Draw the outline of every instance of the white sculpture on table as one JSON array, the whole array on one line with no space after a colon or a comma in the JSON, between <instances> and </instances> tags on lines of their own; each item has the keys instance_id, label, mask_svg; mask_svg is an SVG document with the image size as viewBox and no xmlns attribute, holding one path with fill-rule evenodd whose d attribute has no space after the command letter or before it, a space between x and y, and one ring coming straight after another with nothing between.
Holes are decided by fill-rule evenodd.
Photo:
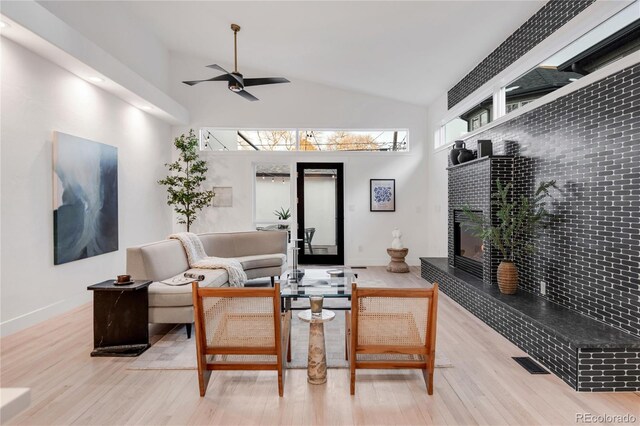
<instances>
[{"instance_id":1,"label":"white sculpture on table","mask_svg":"<svg viewBox=\"0 0 640 426\"><path fill-rule=\"evenodd\" d=\"M401 240L402 234L400 230L396 228L392 232L393 239L391 244L391 248L398 250L403 248L403 244Z\"/></svg>"}]
</instances>

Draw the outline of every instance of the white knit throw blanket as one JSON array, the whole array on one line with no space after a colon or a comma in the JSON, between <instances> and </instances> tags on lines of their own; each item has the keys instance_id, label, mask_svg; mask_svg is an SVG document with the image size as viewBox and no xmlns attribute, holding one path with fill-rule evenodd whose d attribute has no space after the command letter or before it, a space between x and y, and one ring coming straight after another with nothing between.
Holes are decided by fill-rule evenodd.
<instances>
[{"instance_id":1,"label":"white knit throw blanket","mask_svg":"<svg viewBox=\"0 0 640 426\"><path fill-rule=\"evenodd\" d=\"M169 238L179 240L182 244L186 252L189 264L191 268L213 269L225 269L228 273L230 285L234 287L243 287L247 277L240 262L235 259L229 258L211 257L206 255L202 242L196 234L188 232L181 232L170 235Z\"/></svg>"}]
</instances>

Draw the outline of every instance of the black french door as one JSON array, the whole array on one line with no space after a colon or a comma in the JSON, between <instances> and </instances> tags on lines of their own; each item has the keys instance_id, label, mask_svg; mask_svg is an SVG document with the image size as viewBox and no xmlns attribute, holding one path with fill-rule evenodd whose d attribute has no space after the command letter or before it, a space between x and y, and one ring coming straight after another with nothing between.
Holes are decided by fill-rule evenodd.
<instances>
[{"instance_id":1,"label":"black french door","mask_svg":"<svg viewBox=\"0 0 640 426\"><path fill-rule=\"evenodd\" d=\"M297 163L297 233L300 264L337 265L344 265L344 199L343 176L343 163Z\"/></svg>"}]
</instances>

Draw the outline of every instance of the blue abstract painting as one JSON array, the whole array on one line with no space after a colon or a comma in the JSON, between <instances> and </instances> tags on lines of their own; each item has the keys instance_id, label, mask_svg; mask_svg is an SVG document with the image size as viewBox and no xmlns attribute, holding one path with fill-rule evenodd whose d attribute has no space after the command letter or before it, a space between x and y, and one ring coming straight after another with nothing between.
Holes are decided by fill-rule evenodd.
<instances>
[{"instance_id":1,"label":"blue abstract painting","mask_svg":"<svg viewBox=\"0 0 640 426\"><path fill-rule=\"evenodd\" d=\"M107 145L55 131L53 149L54 171L53 195L54 199L54 264L57 265L118 250L118 173L117 148Z\"/></svg>"}]
</instances>

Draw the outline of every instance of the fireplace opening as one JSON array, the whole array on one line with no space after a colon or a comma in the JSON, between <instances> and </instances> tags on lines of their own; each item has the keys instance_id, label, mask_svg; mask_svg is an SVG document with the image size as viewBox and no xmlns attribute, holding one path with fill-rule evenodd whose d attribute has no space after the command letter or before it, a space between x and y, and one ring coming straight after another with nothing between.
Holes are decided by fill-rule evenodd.
<instances>
[{"instance_id":1,"label":"fireplace opening","mask_svg":"<svg viewBox=\"0 0 640 426\"><path fill-rule=\"evenodd\" d=\"M483 240L475 236L472 231L472 227L469 221L464 214L462 210L454 210L454 263L455 267L470 273L482 279L483 271L484 245ZM474 212L481 215L481 211Z\"/></svg>"}]
</instances>

